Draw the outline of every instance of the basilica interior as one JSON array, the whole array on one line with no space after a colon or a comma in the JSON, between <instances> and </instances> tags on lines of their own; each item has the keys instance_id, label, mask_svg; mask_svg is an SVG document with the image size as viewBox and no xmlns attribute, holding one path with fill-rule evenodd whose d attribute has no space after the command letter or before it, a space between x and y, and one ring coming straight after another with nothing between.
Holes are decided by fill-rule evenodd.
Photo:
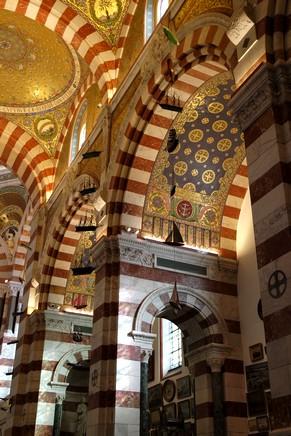
<instances>
[{"instance_id":1,"label":"basilica interior","mask_svg":"<svg viewBox=\"0 0 291 436\"><path fill-rule=\"evenodd\" d=\"M248 436L291 436L291 284L290 189L291 131L291 0L0 0L0 436Z\"/></svg>"}]
</instances>

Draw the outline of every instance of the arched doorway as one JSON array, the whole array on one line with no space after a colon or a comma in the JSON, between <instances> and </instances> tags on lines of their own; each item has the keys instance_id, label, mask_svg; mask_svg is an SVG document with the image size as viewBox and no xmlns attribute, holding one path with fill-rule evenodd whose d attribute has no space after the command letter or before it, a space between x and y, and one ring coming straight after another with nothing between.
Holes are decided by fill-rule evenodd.
<instances>
[{"instance_id":1,"label":"arched doorway","mask_svg":"<svg viewBox=\"0 0 291 436\"><path fill-rule=\"evenodd\" d=\"M61 426L60 436L66 436L71 435L82 436L86 433L86 416L88 399L89 377L89 360L79 361L77 364L68 363L71 367L66 380L68 384L63 402Z\"/></svg>"},{"instance_id":2,"label":"arched doorway","mask_svg":"<svg viewBox=\"0 0 291 436\"><path fill-rule=\"evenodd\" d=\"M147 424L153 436L156 431L169 432L169 421L165 420L167 406L173 403L172 410L176 416L172 434L180 435L191 434L199 433L203 427L205 435L222 436L226 434L226 420L223 412L224 402L224 381L223 366L224 362L232 352L224 320L210 302L203 298L194 290L181 286L177 286L179 298L179 308L171 306L172 287L157 290L148 295L144 300L137 311L132 334L135 340L148 355L152 353L154 341L157 335L154 330L154 323L157 318L167 319L180 328L183 334L182 346L184 357L184 363L174 377L174 373L162 374L155 378L151 388L154 392L153 396L156 400L152 400L151 395L148 402L146 391L149 385L141 383L141 413L147 415L149 410L152 421ZM168 379L173 381L175 393L171 401L167 401L167 392ZM141 367L141 380L144 379L147 367L143 361ZM141 434L146 434L147 429L143 428ZM150 426L153 422L156 418L156 425Z\"/></svg>"}]
</instances>

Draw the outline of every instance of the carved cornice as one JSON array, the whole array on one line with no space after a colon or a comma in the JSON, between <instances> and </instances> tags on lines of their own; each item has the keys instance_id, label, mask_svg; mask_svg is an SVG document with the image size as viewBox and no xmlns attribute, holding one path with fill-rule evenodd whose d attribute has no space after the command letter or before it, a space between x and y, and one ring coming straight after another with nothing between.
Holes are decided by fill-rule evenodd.
<instances>
[{"instance_id":1,"label":"carved cornice","mask_svg":"<svg viewBox=\"0 0 291 436\"><path fill-rule=\"evenodd\" d=\"M153 268L155 264L155 257L162 257L171 260L207 267L207 277L215 279L222 278L226 281L234 282L236 275L237 263L231 260L225 259L212 254L202 253L186 248L174 248L162 243L158 243L154 241L139 239L133 234L124 233L114 237L100 239L92 249L92 253L93 261L96 266L96 270L100 269L105 263L118 262L124 262L146 267Z\"/></svg>"},{"instance_id":2,"label":"carved cornice","mask_svg":"<svg viewBox=\"0 0 291 436\"><path fill-rule=\"evenodd\" d=\"M265 64L260 67L236 93L230 102L230 104L243 130L245 130L270 107L273 105L278 105L291 100L291 65L286 64L275 67L271 67Z\"/></svg>"},{"instance_id":3,"label":"carved cornice","mask_svg":"<svg viewBox=\"0 0 291 436\"><path fill-rule=\"evenodd\" d=\"M55 331L61 333L72 333L72 325L75 324L88 327L92 327L93 322L92 317L79 315L74 313L55 312L48 310L46 311L37 311L33 312L29 318L29 323L32 329L33 330L38 331L44 329L51 331Z\"/></svg>"}]
</instances>

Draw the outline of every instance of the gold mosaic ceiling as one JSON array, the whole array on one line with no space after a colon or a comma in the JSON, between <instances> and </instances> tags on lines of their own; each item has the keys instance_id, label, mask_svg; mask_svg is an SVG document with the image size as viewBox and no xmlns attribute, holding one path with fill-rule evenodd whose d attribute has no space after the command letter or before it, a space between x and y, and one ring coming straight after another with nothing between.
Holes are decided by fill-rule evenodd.
<instances>
[{"instance_id":1,"label":"gold mosaic ceiling","mask_svg":"<svg viewBox=\"0 0 291 436\"><path fill-rule=\"evenodd\" d=\"M148 231L152 228L154 217L159 217L163 220L175 220L184 225L191 225L213 231L219 232L224 207L230 185L245 154L243 137L228 108L228 102L231 97L233 82L230 73L223 73L203 85L186 104L182 113L177 116L173 123L179 139L179 145L173 153L167 153L166 148L166 140L158 155L150 181L146 202L144 220L144 230ZM177 186L175 195L170 200L170 190L173 185Z\"/></svg>"},{"instance_id":2,"label":"gold mosaic ceiling","mask_svg":"<svg viewBox=\"0 0 291 436\"><path fill-rule=\"evenodd\" d=\"M44 111L58 105L73 94L80 80L80 67L77 55L74 50L69 48L57 35L38 23L32 25L32 21L23 16L14 14L1 9L0 20L0 112L19 113L23 112L23 108L26 107L26 112Z\"/></svg>"},{"instance_id":3,"label":"gold mosaic ceiling","mask_svg":"<svg viewBox=\"0 0 291 436\"><path fill-rule=\"evenodd\" d=\"M97 30L109 44L109 45L116 46L119 38L123 20L129 4L129 0L62 0L67 4L71 6L96 28Z\"/></svg>"},{"instance_id":4,"label":"gold mosaic ceiling","mask_svg":"<svg viewBox=\"0 0 291 436\"><path fill-rule=\"evenodd\" d=\"M88 68L84 61L80 59L74 49L66 45L62 39L55 33L34 21L21 15L4 10L0 10L0 112L14 123L19 125L37 140L49 155L53 157L63 125L73 100L88 73Z\"/></svg>"}]
</instances>

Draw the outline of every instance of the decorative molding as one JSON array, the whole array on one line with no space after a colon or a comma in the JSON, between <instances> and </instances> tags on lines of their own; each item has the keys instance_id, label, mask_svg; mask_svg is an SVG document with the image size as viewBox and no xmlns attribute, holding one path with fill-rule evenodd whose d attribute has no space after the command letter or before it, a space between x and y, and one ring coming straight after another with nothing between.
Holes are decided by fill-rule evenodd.
<instances>
[{"instance_id":1,"label":"decorative molding","mask_svg":"<svg viewBox=\"0 0 291 436\"><path fill-rule=\"evenodd\" d=\"M291 65L287 64L277 66L272 68L264 64L250 77L244 86L237 91L230 102L230 104L243 130L245 130L250 126L273 104L278 105L291 100Z\"/></svg>"},{"instance_id":2,"label":"decorative molding","mask_svg":"<svg viewBox=\"0 0 291 436\"><path fill-rule=\"evenodd\" d=\"M29 322L32 330L44 330L55 331L61 333L72 334L72 325L75 324L92 328L93 322L92 317L84 316L74 313L61 312L49 310L42 312L35 311L29 316Z\"/></svg>"},{"instance_id":3,"label":"decorative molding","mask_svg":"<svg viewBox=\"0 0 291 436\"><path fill-rule=\"evenodd\" d=\"M177 248L169 246L161 242L157 243L148 239L139 239L135 234L123 233L120 235L108 238L105 237L98 241L92 248L92 256L94 265L96 265L96 270L100 269L106 262L125 262L147 267L154 268L154 261L155 257L162 257L174 261L187 263L190 265L197 265L207 267L207 278L220 279L234 284L236 280L237 262L205 252L201 252L188 248Z\"/></svg>"}]
</instances>

